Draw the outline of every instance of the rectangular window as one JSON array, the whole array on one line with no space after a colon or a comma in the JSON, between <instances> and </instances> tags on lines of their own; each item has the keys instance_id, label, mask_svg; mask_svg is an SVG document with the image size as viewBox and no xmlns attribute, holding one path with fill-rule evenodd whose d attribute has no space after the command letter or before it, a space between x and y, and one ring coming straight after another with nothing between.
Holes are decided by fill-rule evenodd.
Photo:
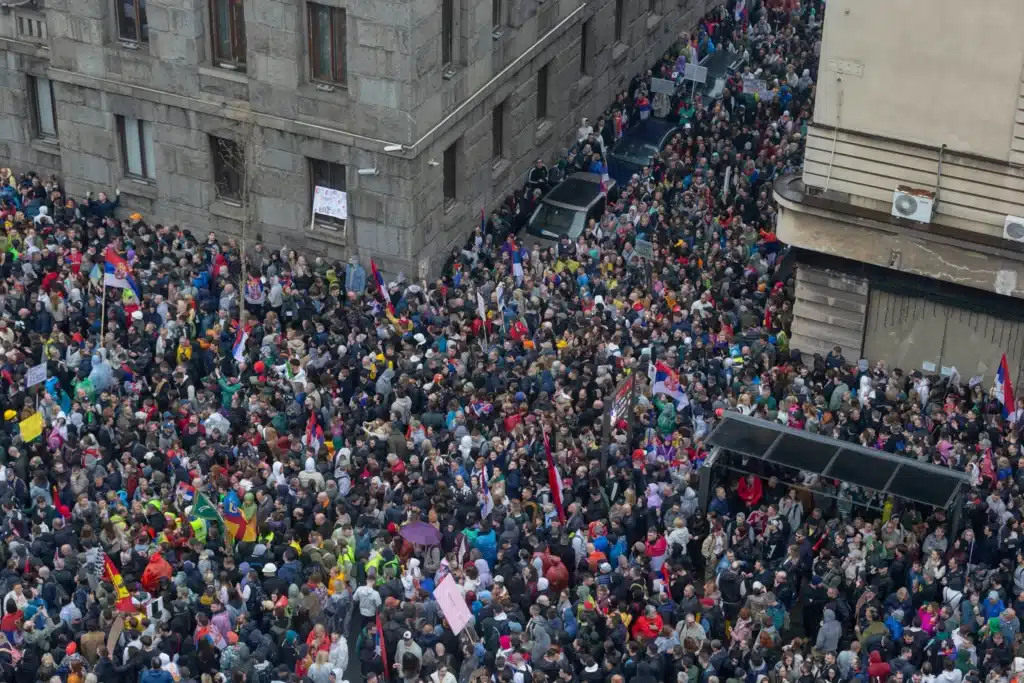
<instances>
[{"instance_id":1,"label":"rectangular window","mask_svg":"<svg viewBox=\"0 0 1024 683\"><path fill-rule=\"evenodd\" d=\"M148 29L146 13L146 0L115 0L115 4L117 16L118 34L121 40L136 42L148 42Z\"/></svg>"},{"instance_id":2,"label":"rectangular window","mask_svg":"<svg viewBox=\"0 0 1024 683\"><path fill-rule=\"evenodd\" d=\"M587 20L582 24L581 31L580 58L580 75L589 75L589 50L590 36L592 29L593 18Z\"/></svg>"},{"instance_id":3,"label":"rectangular window","mask_svg":"<svg viewBox=\"0 0 1024 683\"><path fill-rule=\"evenodd\" d=\"M118 116L117 123L125 174L131 176L148 179L155 179L155 157L152 130L152 123L126 116Z\"/></svg>"},{"instance_id":4,"label":"rectangular window","mask_svg":"<svg viewBox=\"0 0 1024 683\"><path fill-rule=\"evenodd\" d=\"M648 0L648 14L657 14L657 0Z\"/></svg>"},{"instance_id":5,"label":"rectangular window","mask_svg":"<svg viewBox=\"0 0 1024 683\"><path fill-rule=\"evenodd\" d=\"M616 42L622 42L624 30L624 22L625 4L624 0L616 0L615 5L614 30L614 37Z\"/></svg>"},{"instance_id":6,"label":"rectangular window","mask_svg":"<svg viewBox=\"0 0 1024 683\"><path fill-rule=\"evenodd\" d=\"M17 33L20 38L31 41L43 41L47 37L45 20L39 17L24 15L17 15Z\"/></svg>"},{"instance_id":7,"label":"rectangular window","mask_svg":"<svg viewBox=\"0 0 1024 683\"><path fill-rule=\"evenodd\" d=\"M58 138L57 117L53 84L48 78L28 76L28 81L35 133L37 137L54 140Z\"/></svg>"},{"instance_id":8,"label":"rectangular window","mask_svg":"<svg viewBox=\"0 0 1024 683\"><path fill-rule=\"evenodd\" d=\"M442 66L446 67L452 64L453 60L454 46L454 0L442 0Z\"/></svg>"},{"instance_id":9,"label":"rectangular window","mask_svg":"<svg viewBox=\"0 0 1024 683\"><path fill-rule=\"evenodd\" d=\"M243 201L243 185L245 170L245 155L242 146L233 140L211 136L210 140L214 171L214 181L217 198L229 202L239 204Z\"/></svg>"},{"instance_id":10,"label":"rectangular window","mask_svg":"<svg viewBox=\"0 0 1024 683\"><path fill-rule=\"evenodd\" d=\"M495 163L503 158L504 147L503 143L504 135L504 125L505 105L503 101L495 107L492 112L492 156Z\"/></svg>"},{"instance_id":11,"label":"rectangular window","mask_svg":"<svg viewBox=\"0 0 1024 683\"><path fill-rule=\"evenodd\" d=\"M548 115L548 100L549 65L545 65L538 71L537 94L537 106L536 119L541 120L546 119Z\"/></svg>"},{"instance_id":12,"label":"rectangular window","mask_svg":"<svg viewBox=\"0 0 1024 683\"><path fill-rule=\"evenodd\" d=\"M308 10L311 74L312 80L345 86L347 82L346 53L346 13L344 9L309 3Z\"/></svg>"},{"instance_id":13,"label":"rectangular window","mask_svg":"<svg viewBox=\"0 0 1024 683\"><path fill-rule=\"evenodd\" d=\"M346 166L339 164L310 158L310 177L311 181L310 192L311 207L316 186L347 192L346 185ZM324 214L317 214L316 223L339 230L345 230L346 220Z\"/></svg>"},{"instance_id":14,"label":"rectangular window","mask_svg":"<svg viewBox=\"0 0 1024 683\"><path fill-rule=\"evenodd\" d=\"M492 27L495 32L500 31L504 24L503 0L492 0Z\"/></svg>"},{"instance_id":15,"label":"rectangular window","mask_svg":"<svg viewBox=\"0 0 1024 683\"><path fill-rule=\"evenodd\" d=\"M457 158L456 154L457 146L457 142L453 143L445 150L443 160L443 183L444 205L445 210L450 209L455 203L457 199Z\"/></svg>"},{"instance_id":16,"label":"rectangular window","mask_svg":"<svg viewBox=\"0 0 1024 683\"><path fill-rule=\"evenodd\" d=\"M217 65L224 68L237 69L244 69L246 61L246 41L244 7L243 0L211 0L211 9L213 30L212 37L214 60Z\"/></svg>"}]
</instances>

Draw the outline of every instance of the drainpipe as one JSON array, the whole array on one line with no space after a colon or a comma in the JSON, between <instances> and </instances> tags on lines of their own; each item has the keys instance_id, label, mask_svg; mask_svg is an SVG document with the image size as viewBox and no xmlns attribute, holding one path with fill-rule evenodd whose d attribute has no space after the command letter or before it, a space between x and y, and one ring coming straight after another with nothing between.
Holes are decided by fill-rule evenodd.
<instances>
[{"instance_id":1,"label":"drainpipe","mask_svg":"<svg viewBox=\"0 0 1024 683\"><path fill-rule=\"evenodd\" d=\"M938 204L939 200L939 193L940 191L939 187L941 182L943 161L944 153L947 147L945 143L940 146L938 159L937 176L935 185L933 206Z\"/></svg>"}]
</instances>

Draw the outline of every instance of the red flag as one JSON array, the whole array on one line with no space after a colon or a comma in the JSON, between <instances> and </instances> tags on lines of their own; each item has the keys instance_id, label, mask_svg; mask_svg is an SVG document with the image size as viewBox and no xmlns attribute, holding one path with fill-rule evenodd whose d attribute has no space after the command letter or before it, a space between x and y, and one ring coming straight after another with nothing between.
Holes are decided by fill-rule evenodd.
<instances>
[{"instance_id":1,"label":"red flag","mask_svg":"<svg viewBox=\"0 0 1024 683\"><path fill-rule=\"evenodd\" d=\"M385 641L380 614L378 613L376 617L376 636L379 644L381 657L385 680L390 680L389 668L388 664Z\"/></svg>"},{"instance_id":2,"label":"red flag","mask_svg":"<svg viewBox=\"0 0 1024 683\"><path fill-rule=\"evenodd\" d=\"M566 519L562 499L562 481L553 457L549 438L546 431L544 434L544 442L547 461L549 485L551 490L552 499L557 510L560 522L564 523Z\"/></svg>"},{"instance_id":3,"label":"red flag","mask_svg":"<svg viewBox=\"0 0 1024 683\"><path fill-rule=\"evenodd\" d=\"M71 518L72 512L67 506L62 503L58 495L57 487L55 485L52 490L54 505L59 514L66 520Z\"/></svg>"}]
</instances>

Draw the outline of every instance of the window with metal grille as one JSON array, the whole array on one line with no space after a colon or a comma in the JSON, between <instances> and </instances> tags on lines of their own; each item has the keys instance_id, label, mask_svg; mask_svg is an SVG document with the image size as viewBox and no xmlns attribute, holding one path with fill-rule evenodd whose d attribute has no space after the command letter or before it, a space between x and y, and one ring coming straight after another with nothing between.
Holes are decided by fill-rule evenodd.
<instances>
[{"instance_id":1,"label":"window with metal grille","mask_svg":"<svg viewBox=\"0 0 1024 683\"><path fill-rule=\"evenodd\" d=\"M309 159L310 171L310 194L311 208L313 201L313 195L317 186L347 192L346 185L346 166L339 164L316 159ZM316 214L316 224L344 231L347 221L326 214Z\"/></svg>"},{"instance_id":2,"label":"window with metal grille","mask_svg":"<svg viewBox=\"0 0 1024 683\"><path fill-rule=\"evenodd\" d=\"M239 204L243 201L243 187L246 161L243 147L237 142L233 140L211 136L210 140L214 171L214 181L217 198L229 202Z\"/></svg>"}]
</instances>

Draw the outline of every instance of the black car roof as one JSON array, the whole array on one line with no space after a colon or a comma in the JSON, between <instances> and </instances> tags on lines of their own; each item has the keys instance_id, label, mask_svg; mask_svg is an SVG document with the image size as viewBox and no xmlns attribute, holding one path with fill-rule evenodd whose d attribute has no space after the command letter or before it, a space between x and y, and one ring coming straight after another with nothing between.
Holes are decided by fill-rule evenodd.
<instances>
[{"instance_id":1,"label":"black car roof","mask_svg":"<svg viewBox=\"0 0 1024 683\"><path fill-rule=\"evenodd\" d=\"M600 184L575 176L571 176L560 183L544 198L546 200L572 206L586 207L601 194Z\"/></svg>"}]
</instances>

